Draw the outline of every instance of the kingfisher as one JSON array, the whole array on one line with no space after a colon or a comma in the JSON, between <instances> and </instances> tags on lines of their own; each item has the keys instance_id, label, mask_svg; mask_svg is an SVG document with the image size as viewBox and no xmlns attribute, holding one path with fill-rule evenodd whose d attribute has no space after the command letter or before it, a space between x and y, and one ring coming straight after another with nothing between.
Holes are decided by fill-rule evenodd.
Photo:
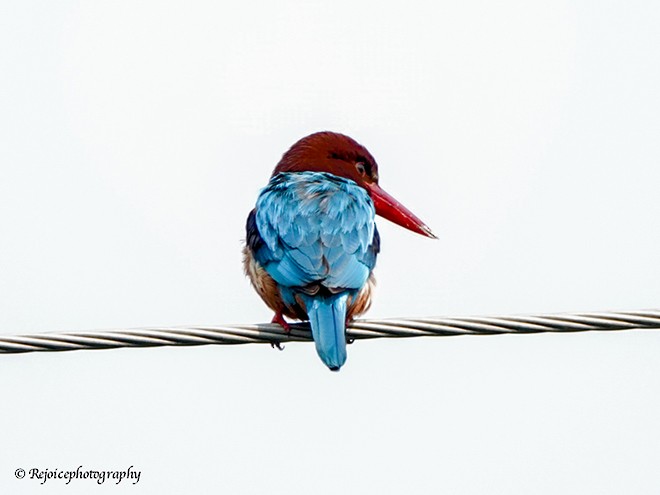
<instances>
[{"instance_id":1,"label":"kingfisher","mask_svg":"<svg viewBox=\"0 0 660 495\"><path fill-rule=\"evenodd\" d=\"M353 139L340 133L325 131L309 135L294 143L281 159L273 171L269 182L259 195L255 207L248 215L243 260L244 269L254 288L269 308L275 312L272 323L278 323L289 333L290 327L285 318L309 321L317 353L329 370L338 371L347 358L345 329L348 322L368 310L375 282L373 271L380 248L380 238L375 222L375 214L428 238L436 238L428 226L379 186L378 164L367 149Z\"/></svg>"}]
</instances>

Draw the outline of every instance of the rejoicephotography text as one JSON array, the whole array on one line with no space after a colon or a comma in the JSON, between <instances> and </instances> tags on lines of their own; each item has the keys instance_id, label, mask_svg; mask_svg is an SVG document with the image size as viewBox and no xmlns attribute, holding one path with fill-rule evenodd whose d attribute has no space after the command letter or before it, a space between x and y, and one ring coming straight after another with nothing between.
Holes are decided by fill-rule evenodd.
<instances>
[{"instance_id":1,"label":"rejoicephotography text","mask_svg":"<svg viewBox=\"0 0 660 495\"><path fill-rule=\"evenodd\" d=\"M135 470L133 464L124 470L106 470L84 469L81 464L75 470L71 470L31 468L27 470L20 468L16 469L14 474L17 479L22 479L26 478L30 479L39 480L40 484L44 484L50 480L66 480L65 484L69 484L73 479L94 480L99 484L103 484L106 480L115 484L119 484L125 479L133 484L136 484L140 481L141 471Z\"/></svg>"}]
</instances>

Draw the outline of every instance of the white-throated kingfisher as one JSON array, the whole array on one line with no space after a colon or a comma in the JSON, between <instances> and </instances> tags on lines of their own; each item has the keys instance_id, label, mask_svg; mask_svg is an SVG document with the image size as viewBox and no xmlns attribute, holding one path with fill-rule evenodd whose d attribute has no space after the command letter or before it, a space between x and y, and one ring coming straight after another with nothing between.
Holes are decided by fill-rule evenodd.
<instances>
[{"instance_id":1,"label":"white-throated kingfisher","mask_svg":"<svg viewBox=\"0 0 660 495\"><path fill-rule=\"evenodd\" d=\"M339 370L346 360L346 322L368 310L375 280L372 273L380 247L380 239L375 223L376 214L410 230L428 237L435 238L429 227L379 186L378 165L368 150L347 135L331 132L318 132L302 138L287 151L275 168L268 184L261 192L247 220L244 253L244 268L258 294L275 313L273 320L289 330L285 317L309 321L318 354L324 363L333 371Z\"/></svg>"}]
</instances>

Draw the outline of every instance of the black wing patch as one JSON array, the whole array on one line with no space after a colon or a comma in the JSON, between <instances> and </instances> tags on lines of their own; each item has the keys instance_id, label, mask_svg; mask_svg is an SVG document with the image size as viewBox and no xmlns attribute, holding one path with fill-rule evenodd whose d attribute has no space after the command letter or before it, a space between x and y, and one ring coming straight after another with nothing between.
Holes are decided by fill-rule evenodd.
<instances>
[{"instance_id":1,"label":"black wing patch","mask_svg":"<svg viewBox=\"0 0 660 495\"><path fill-rule=\"evenodd\" d=\"M256 222L256 209L253 209L250 213L247 219L246 226L246 243L248 247L253 253L257 253L260 248L265 244L258 230Z\"/></svg>"}]
</instances>

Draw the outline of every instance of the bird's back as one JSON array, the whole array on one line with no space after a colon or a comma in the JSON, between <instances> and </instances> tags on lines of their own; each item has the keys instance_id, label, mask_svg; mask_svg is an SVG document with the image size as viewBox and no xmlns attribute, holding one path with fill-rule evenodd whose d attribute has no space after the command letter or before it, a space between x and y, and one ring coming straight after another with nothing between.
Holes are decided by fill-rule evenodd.
<instances>
[{"instance_id":1,"label":"bird's back","mask_svg":"<svg viewBox=\"0 0 660 495\"><path fill-rule=\"evenodd\" d=\"M255 253L256 258L280 286L292 288L303 288L307 291L327 289L332 293L342 289L357 290L364 285L374 264L377 252L374 248L375 227L373 203L365 191L353 182L327 173L305 172L301 173L283 173L274 177L260 195L256 206L255 225L264 243Z\"/></svg>"}]
</instances>

